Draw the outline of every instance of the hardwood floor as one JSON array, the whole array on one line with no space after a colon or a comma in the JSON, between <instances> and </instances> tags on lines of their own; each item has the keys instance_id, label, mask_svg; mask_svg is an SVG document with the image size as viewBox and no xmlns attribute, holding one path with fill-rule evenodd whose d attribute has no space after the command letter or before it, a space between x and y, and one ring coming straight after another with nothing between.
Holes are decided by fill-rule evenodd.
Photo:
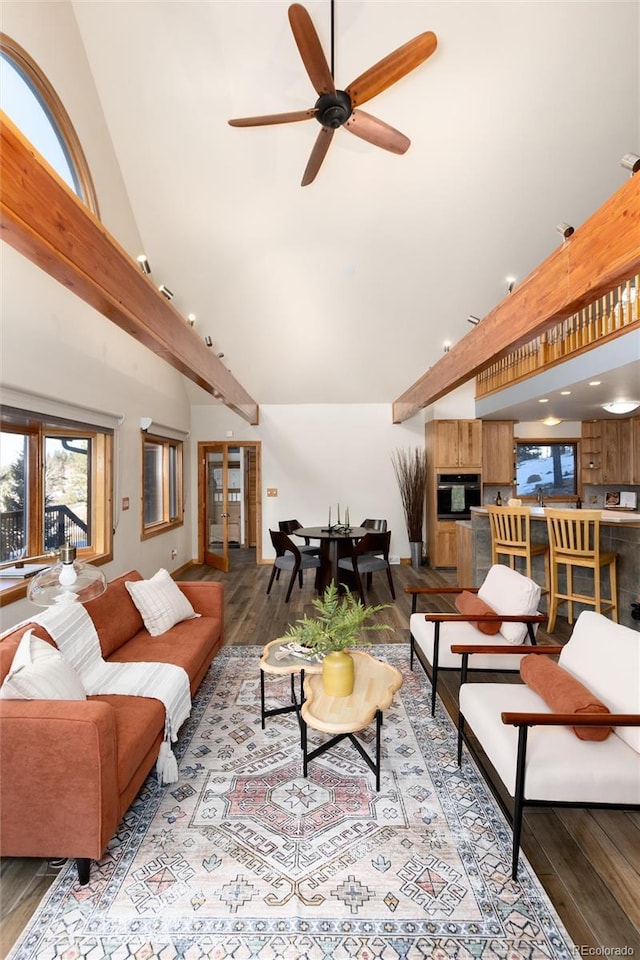
<instances>
[{"instance_id":1,"label":"hardwood floor","mask_svg":"<svg viewBox=\"0 0 640 960\"><path fill-rule=\"evenodd\" d=\"M640 811L592 810L541 807L525 809L522 847L578 949L578 956L640 956ZM270 596L265 595L270 566L255 567L254 550L232 550L230 572L225 574L197 565L181 577L188 580L223 580L225 584L225 644L263 644L284 633L288 624L305 613L312 614L313 580L307 573L303 589L294 586L289 604L284 603L287 575L273 585ZM4 958L56 875L55 865L39 860L4 858L0 862L0 957ZM454 572L424 568L418 573L408 566L393 566L397 600L381 615L394 629L384 636L387 642L407 643L410 599L402 590L410 584L446 585L455 583ZM446 709L454 716L458 682L453 672L443 672L439 691ZM368 602L383 603L390 600L385 576L375 574ZM558 619L552 642L566 640L571 632L565 620ZM427 602L419 609L447 610L451 605L444 596ZM505 802L501 790L493 783L494 791L501 802ZM549 638L544 631L540 631L541 642Z\"/></svg>"}]
</instances>

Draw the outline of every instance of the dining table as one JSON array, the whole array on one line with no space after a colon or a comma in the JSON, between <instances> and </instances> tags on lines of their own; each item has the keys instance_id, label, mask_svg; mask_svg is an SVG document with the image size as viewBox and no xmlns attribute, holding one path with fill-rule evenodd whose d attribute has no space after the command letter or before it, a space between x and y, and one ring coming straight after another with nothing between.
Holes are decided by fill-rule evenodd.
<instances>
[{"instance_id":1,"label":"dining table","mask_svg":"<svg viewBox=\"0 0 640 960\"><path fill-rule=\"evenodd\" d=\"M353 586L353 574L347 570L339 570L338 562L341 558L351 556L354 542L360 539L370 532L366 527L348 527L342 525L297 528L294 535L320 541L320 565L317 569L316 574L315 586L319 593L323 593L333 580L338 585L342 583L349 587Z\"/></svg>"}]
</instances>

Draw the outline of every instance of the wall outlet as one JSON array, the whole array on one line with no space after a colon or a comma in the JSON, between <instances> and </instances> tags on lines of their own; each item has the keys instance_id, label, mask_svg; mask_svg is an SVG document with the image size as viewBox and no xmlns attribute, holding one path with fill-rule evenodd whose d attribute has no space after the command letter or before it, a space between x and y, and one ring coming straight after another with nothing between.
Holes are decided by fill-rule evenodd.
<instances>
[{"instance_id":1,"label":"wall outlet","mask_svg":"<svg viewBox=\"0 0 640 960\"><path fill-rule=\"evenodd\" d=\"M173 548L171 551L171 559L174 560L176 559L178 554L177 549Z\"/></svg>"},{"instance_id":2,"label":"wall outlet","mask_svg":"<svg viewBox=\"0 0 640 960\"><path fill-rule=\"evenodd\" d=\"M130 506L130 502L129 497L122 497L121 507L123 511L129 510Z\"/></svg>"},{"instance_id":3,"label":"wall outlet","mask_svg":"<svg viewBox=\"0 0 640 960\"><path fill-rule=\"evenodd\" d=\"M276 488L267 488L267 497L277 497L278 493L278 489Z\"/></svg>"},{"instance_id":4,"label":"wall outlet","mask_svg":"<svg viewBox=\"0 0 640 960\"><path fill-rule=\"evenodd\" d=\"M400 559L399 555L389 555L389 564L400 564Z\"/></svg>"}]
</instances>

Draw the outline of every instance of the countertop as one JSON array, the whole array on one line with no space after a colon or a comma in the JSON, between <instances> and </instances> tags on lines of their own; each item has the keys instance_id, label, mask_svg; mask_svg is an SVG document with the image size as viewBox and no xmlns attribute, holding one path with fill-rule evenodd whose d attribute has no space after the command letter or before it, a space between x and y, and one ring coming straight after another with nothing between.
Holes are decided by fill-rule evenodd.
<instances>
[{"instance_id":1,"label":"countertop","mask_svg":"<svg viewBox=\"0 0 640 960\"><path fill-rule=\"evenodd\" d=\"M599 511L601 515L601 522L603 525L614 524L631 524L636 525L640 524L640 511L625 511L604 509ZM545 507L534 506L530 508L532 520L541 520L545 519ZM486 507L471 507L471 512L479 515L489 516Z\"/></svg>"}]
</instances>

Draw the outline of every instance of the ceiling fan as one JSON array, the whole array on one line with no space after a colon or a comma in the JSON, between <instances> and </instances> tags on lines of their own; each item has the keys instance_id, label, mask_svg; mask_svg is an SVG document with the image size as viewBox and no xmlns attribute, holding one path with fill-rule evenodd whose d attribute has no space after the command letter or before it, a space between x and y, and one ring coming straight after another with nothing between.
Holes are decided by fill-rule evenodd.
<instances>
[{"instance_id":1,"label":"ceiling fan","mask_svg":"<svg viewBox=\"0 0 640 960\"><path fill-rule=\"evenodd\" d=\"M231 126L242 127L288 123L316 118L321 127L301 181L302 186L310 184L315 178L331 143L335 130L342 126L351 133L370 143L397 154L404 154L410 145L410 140L402 133L375 117L359 109L361 105L392 85L425 61L436 50L437 40L435 34L429 31L416 36L367 70L344 90L336 89L333 74L334 47L333 4L332 0L332 44L330 69L308 11L301 4L295 3L289 7L288 14L290 25L302 60L318 98L314 106L310 109L285 113L232 119L228 121Z\"/></svg>"}]
</instances>

